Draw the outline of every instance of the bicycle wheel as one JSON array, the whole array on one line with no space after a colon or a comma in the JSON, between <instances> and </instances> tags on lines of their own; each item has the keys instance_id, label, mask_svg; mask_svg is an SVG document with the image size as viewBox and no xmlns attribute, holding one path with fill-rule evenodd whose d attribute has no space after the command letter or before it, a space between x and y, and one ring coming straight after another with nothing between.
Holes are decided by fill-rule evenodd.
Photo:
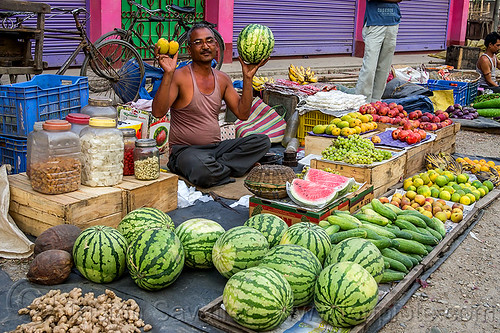
<instances>
[{"instance_id":1,"label":"bicycle wheel","mask_svg":"<svg viewBox=\"0 0 500 333\"><path fill-rule=\"evenodd\" d=\"M116 101L116 96L123 102L133 101L137 99L145 71L143 62L140 56L133 46L124 41L118 40L106 40L92 47L87 54L82 65L80 76L88 76L89 88L90 92L99 95L106 96Z\"/></svg>"},{"instance_id":2,"label":"bicycle wheel","mask_svg":"<svg viewBox=\"0 0 500 333\"><path fill-rule=\"evenodd\" d=\"M224 51L225 47L224 42L221 36L217 30L212 29L213 33L218 45L217 53L215 59L216 63L215 68L220 70L222 66L224 57ZM191 58L186 50L188 45L187 37L187 33L183 33L178 40L180 47L178 59L178 63L189 63L191 60Z\"/></svg>"}]
</instances>

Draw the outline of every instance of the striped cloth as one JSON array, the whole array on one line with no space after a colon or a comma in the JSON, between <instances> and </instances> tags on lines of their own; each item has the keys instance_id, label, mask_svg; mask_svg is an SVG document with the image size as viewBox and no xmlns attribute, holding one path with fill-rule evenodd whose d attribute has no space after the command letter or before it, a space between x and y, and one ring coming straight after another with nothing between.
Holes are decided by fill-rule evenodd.
<instances>
[{"instance_id":1,"label":"striped cloth","mask_svg":"<svg viewBox=\"0 0 500 333\"><path fill-rule=\"evenodd\" d=\"M236 137L244 137L253 134L266 134L272 143L279 143L283 139L286 127L286 122L284 119L284 115L280 116L273 108L263 102L259 97L255 97L252 103L251 113L248 119L244 121L239 120L235 121Z\"/></svg>"}]
</instances>

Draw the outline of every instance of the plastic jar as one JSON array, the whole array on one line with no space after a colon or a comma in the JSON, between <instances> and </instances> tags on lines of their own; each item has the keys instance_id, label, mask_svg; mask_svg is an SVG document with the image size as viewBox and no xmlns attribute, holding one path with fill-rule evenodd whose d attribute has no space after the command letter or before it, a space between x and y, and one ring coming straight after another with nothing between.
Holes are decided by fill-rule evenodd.
<instances>
[{"instance_id":1,"label":"plastic jar","mask_svg":"<svg viewBox=\"0 0 500 333\"><path fill-rule=\"evenodd\" d=\"M44 130L43 129L43 121L41 122L35 122L33 127L33 131L28 134L27 141L27 145L26 166L26 173L28 178L30 178L30 174L31 172L30 168L31 156L34 145L36 145L36 141L34 140L35 136L35 132Z\"/></svg>"},{"instance_id":2,"label":"plastic jar","mask_svg":"<svg viewBox=\"0 0 500 333\"><path fill-rule=\"evenodd\" d=\"M47 120L42 124L44 130L33 132L33 143L31 147L30 168L30 175L31 185L33 189L39 192L47 194L59 194L78 190L80 183L81 175L80 146L79 137L74 133L70 131L72 125L65 120Z\"/></svg>"},{"instance_id":3,"label":"plastic jar","mask_svg":"<svg viewBox=\"0 0 500 333\"><path fill-rule=\"evenodd\" d=\"M88 104L81 109L81 113L89 115L91 117L104 117L113 119L117 120L117 110L113 107L111 99L101 96L95 96L97 97L92 97L88 99Z\"/></svg>"},{"instance_id":4,"label":"plastic jar","mask_svg":"<svg viewBox=\"0 0 500 333\"><path fill-rule=\"evenodd\" d=\"M71 113L67 115L65 119L70 123L71 123L71 131L78 135L79 136L82 129L88 127L90 116L86 114L80 113Z\"/></svg>"},{"instance_id":5,"label":"plastic jar","mask_svg":"<svg viewBox=\"0 0 500 333\"><path fill-rule=\"evenodd\" d=\"M122 132L123 137L124 147L123 176L129 176L134 175L134 154L135 144L137 140L136 137L136 131L131 128L124 128L119 130Z\"/></svg>"},{"instance_id":6,"label":"plastic jar","mask_svg":"<svg viewBox=\"0 0 500 333\"><path fill-rule=\"evenodd\" d=\"M159 151L156 145L156 139L140 139L135 142L134 159L134 172L136 179L143 180L153 180L159 178L160 170L160 164Z\"/></svg>"},{"instance_id":7,"label":"plastic jar","mask_svg":"<svg viewBox=\"0 0 500 333\"><path fill-rule=\"evenodd\" d=\"M82 157L82 184L90 186L112 186L121 182L123 177L123 166L124 148L122 132L116 128L116 122L114 119L99 117L92 117L89 121L89 127L83 129L80 134L80 138Z\"/></svg>"}]
</instances>

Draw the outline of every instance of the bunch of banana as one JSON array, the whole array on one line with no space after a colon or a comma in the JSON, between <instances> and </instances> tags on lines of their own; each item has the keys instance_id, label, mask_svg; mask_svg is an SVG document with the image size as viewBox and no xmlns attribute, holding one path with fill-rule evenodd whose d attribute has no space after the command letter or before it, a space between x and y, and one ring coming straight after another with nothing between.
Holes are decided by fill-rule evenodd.
<instances>
[{"instance_id":1,"label":"bunch of banana","mask_svg":"<svg viewBox=\"0 0 500 333\"><path fill-rule=\"evenodd\" d=\"M252 83L253 87L256 91L260 91L264 89L264 85L266 82L269 83L273 83L275 82L273 78L265 77L261 77L255 76L253 77L253 81Z\"/></svg>"},{"instance_id":2,"label":"bunch of banana","mask_svg":"<svg viewBox=\"0 0 500 333\"><path fill-rule=\"evenodd\" d=\"M313 83L318 81L318 79L315 75L314 71L312 71L310 67L305 68L302 66L295 66L291 63L288 70L288 75L290 80L304 85L304 84Z\"/></svg>"},{"instance_id":3,"label":"bunch of banana","mask_svg":"<svg viewBox=\"0 0 500 333\"><path fill-rule=\"evenodd\" d=\"M438 168L450 171L455 174L458 175L464 172L463 166L454 159L451 155L446 153L442 153L436 154L429 153L425 155L426 167L428 170Z\"/></svg>"}]
</instances>

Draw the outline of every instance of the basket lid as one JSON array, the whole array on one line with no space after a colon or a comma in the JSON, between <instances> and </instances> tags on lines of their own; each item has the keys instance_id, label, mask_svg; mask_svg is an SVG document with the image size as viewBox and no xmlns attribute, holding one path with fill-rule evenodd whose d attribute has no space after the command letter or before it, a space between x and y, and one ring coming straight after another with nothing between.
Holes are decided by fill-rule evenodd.
<instances>
[{"instance_id":1,"label":"basket lid","mask_svg":"<svg viewBox=\"0 0 500 333\"><path fill-rule=\"evenodd\" d=\"M260 184L264 185L285 186L287 182L291 182L296 176L296 175L292 168L286 166L280 165L259 165L251 169L244 183L251 185L256 185Z\"/></svg>"}]
</instances>

